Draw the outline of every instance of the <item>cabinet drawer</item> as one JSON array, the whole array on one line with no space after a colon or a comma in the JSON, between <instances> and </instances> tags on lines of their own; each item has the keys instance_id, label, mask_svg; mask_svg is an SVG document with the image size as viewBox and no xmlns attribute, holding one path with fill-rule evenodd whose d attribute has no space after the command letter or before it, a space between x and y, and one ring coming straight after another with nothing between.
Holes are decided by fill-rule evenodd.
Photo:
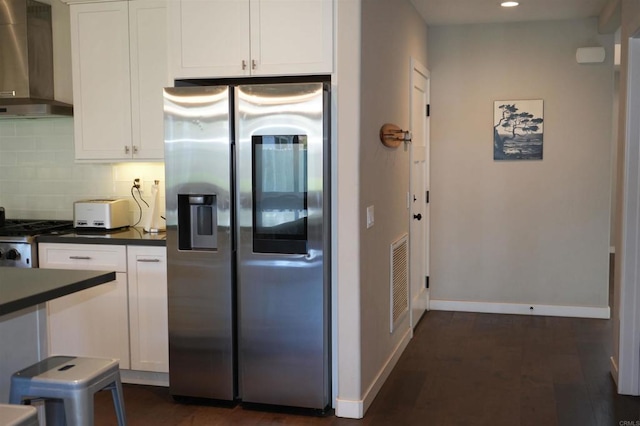
<instances>
[{"instance_id":1,"label":"cabinet drawer","mask_svg":"<svg viewBox=\"0 0 640 426\"><path fill-rule=\"evenodd\" d=\"M127 272L127 265L126 246L110 245L63 244L49 243L42 243L38 245L39 264L40 268L61 269L92 270L104 270L120 272Z\"/></svg>"}]
</instances>

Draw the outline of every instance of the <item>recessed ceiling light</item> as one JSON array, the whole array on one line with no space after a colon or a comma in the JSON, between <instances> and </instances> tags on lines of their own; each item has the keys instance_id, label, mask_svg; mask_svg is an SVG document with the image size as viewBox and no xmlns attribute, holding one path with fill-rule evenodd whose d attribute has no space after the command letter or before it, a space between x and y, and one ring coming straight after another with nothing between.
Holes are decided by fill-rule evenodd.
<instances>
[{"instance_id":1,"label":"recessed ceiling light","mask_svg":"<svg viewBox=\"0 0 640 426\"><path fill-rule=\"evenodd\" d=\"M519 5L519 3L515 1L504 1L506 2L502 2L501 5L503 7L514 7Z\"/></svg>"}]
</instances>

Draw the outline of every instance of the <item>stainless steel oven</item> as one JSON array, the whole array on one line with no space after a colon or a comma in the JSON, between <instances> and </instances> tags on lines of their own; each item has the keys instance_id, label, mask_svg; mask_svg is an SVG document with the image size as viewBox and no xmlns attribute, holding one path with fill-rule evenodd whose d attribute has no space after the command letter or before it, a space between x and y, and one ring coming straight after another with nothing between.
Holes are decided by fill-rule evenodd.
<instances>
[{"instance_id":1,"label":"stainless steel oven","mask_svg":"<svg viewBox=\"0 0 640 426\"><path fill-rule=\"evenodd\" d=\"M73 227L73 221L69 220L48 220L26 219L5 219L0 226L0 267L10 267L31 268L38 267L38 262L36 238L39 235L69 230Z\"/></svg>"}]
</instances>

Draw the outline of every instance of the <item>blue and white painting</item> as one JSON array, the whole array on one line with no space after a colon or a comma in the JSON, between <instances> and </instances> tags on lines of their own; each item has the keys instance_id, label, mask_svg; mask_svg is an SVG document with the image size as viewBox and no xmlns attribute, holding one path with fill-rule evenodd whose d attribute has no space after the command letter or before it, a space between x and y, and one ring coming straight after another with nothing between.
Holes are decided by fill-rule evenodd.
<instances>
[{"instance_id":1,"label":"blue and white painting","mask_svg":"<svg viewBox=\"0 0 640 426\"><path fill-rule=\"evenodd\" d=\"M543 100L513 100L509 101L494 101L494 160L542 160L543 156Z\"/></svg>"}]
</instances>

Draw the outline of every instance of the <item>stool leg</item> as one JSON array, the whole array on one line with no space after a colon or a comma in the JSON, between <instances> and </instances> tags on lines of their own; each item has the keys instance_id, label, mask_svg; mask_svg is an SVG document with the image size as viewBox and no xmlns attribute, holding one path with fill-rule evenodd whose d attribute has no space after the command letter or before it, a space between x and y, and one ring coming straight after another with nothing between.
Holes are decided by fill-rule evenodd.
<instances>
[{"instance_id":1,"label":"stool leg","mask_svg":"<svg viewBox=\"0 0 640 426\"><path fill-rule=\"evenodd\" d=\"M67 423L67 426L94 426L94 394L84 391L80 392L76 392L72 395L64 399L65 411Z\"/></svg>"},{"instance_id":2,"label":"stool leg","mask_svg":"<svg viewBox=\"0 0 640 426\"><path fill-rule=\"evenodd\" d=\"M45 416L46 424L48 426L66 426L65 409L64 401L60 399L44 399Z\"/></svg>"},{"instance_id":3,"label":"stool leg","mask_svg":"<svg viewBox=\"0 0 640 426\"><path fill-rule=\"evenodd\" d=\"M104 389L111 389L112 397L118 421L118 426L126 426L126 416L124 406L124 399L121 381L118 372L116 380L106 387Z\"/></svg>"},{"instance_id":4,"label":"stool leg","mask_svg":"<svg viewBox=\"0 0 640 426\"><path fill-rule=\"evenodd\" d=\"M13 382L12 381L10 388L10 394L9 403L12 404L22 404L22 394L26 394L25 389L23 389L20 385Z\"/></svg>"}]
</instances>

